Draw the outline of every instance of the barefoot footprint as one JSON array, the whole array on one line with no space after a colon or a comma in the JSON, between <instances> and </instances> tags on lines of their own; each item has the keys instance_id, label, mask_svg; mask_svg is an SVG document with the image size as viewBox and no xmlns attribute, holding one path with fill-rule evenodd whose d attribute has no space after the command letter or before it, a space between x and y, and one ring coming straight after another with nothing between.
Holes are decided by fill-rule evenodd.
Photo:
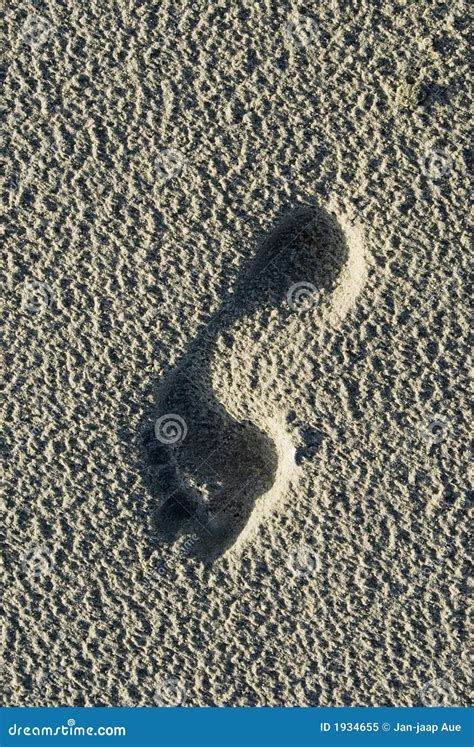
<instances>
[{"instance_id":1,"label":"barefoot footprint","mask_svg":"<svg viewBox=\"0 0 474 747\"><path fill-rule=\"evenodd\" d=\"M343 317L363 285L366 274L360 235L353 234L350 242L333 214L319 208L306 206L295 209L285 217L262 245L254 258L241 271L233 292L203 331L196 336L179 362L160 387L155 425L145 436L148 481L152 495L158 499L153 518L155 532L161 541L173 542L186 535L189 553L204 560L211 560L242 544L251 525L260 519L275 490L282 491L294 466L291 444L284 431L270 428L265 433L252 422L240 422L231 416L214 394L211 375L211 364L217 338L225 332L232 340L232 329L238 320L250 317L257 307L277 308L282 315L293 313L292 306L312 294L311 304L320 307L329 323Z\"/></svg>"}]
</instances>

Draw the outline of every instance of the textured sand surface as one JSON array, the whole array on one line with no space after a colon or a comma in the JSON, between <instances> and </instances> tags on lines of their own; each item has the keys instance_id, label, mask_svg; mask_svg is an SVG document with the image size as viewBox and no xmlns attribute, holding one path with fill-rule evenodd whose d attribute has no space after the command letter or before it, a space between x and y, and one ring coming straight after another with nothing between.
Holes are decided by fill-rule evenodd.
<instances>
[{"instance_id":1,"label":"textured sand surface","mask_svg":"<svg viewBox=\"0 0 474 747\"><path fill-rule=\"evenodd\" d=\"M5 288L6 401L3 438L5 526L4 704L13 705L465 705L469 701L467 635L468 349L467 4L460 2L330 2L318 4L258 2L191 3L142 1L13 3L8 4L2 45L7 99L6 173L2 191L8 208L3 284Z\"/></svg>"}]
</instances>

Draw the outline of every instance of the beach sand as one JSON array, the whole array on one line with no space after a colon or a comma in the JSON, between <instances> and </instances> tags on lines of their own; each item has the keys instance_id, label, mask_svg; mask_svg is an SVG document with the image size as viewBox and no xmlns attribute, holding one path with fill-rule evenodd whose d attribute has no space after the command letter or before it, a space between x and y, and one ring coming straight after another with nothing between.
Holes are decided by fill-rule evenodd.
<instances>
[{"instance_id":1,"label":"beach sand","mask_svg":"<svg viewBox=\"0 0 474 747\"><path fill-rule=\"evenodd\" d=\"M2 482L6 520L3 650L4 705L120 706L466 705L469 701L466 619L469 456L467 275L468 267L467 3L370 2L284 3L99 2L13 3L7 8L3 50L7 104L7 168L2 190L7 203L4 327L6 358L5 474Z\"/></svg>"}]
</instances>

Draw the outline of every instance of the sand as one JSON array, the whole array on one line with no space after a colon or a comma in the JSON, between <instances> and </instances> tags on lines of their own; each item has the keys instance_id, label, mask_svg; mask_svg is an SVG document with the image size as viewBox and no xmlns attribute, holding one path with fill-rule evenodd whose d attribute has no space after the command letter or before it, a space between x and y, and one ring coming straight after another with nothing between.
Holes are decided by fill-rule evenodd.
<instances>
[{"instance_id":1,"label":"sand","mask_svg":"<svg viewBox=\"0 0 474 747\"><path fill-rule=\"evenodd\" d=\"M371 2L285 3L96 2L75 4L50 0L36 4L9 3L2 43L7 101L6 176L2 187L7 206L4 321L6 401L4 427L5 579L2 675L6 705L269 705L465 705L469 702L467 640L468 342L467 283L468 255L467 3Z\"/></svg>"}]
</instances>

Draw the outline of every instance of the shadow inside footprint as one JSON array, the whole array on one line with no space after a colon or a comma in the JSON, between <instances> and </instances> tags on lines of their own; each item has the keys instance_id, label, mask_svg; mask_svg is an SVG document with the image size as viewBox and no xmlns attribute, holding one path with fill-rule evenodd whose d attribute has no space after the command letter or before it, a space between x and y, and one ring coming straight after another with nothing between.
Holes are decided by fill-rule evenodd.
<instances>
[{"instance_id":1,"label":"shadow inside footprint","mask_svg":"<svg viewBox=\"0 0 474 747\"><path fill-rule=\"evenodd\" d=\"M211 374L211 362L217 336L225 330L231 335L234 323L259 307L279 308L282 314L293 313L287 302L289 289L302 279L319 293L330 292L347 258L347 248L343 233L334 216L314 206L298 208L285 216L260 248L255 257L244 265L231 295L223 301L221 308L190 344L186 353L159 386L154 427L145 431L146 479L149 490L157 502L153 514L153 527L158 540L172 543L185 536L187 553L206 561L215 559L234 545L248 523L258 498L268 492L274 483L278 467L277 447L271 438L250 422L237 422L214 396Z\"/></svg>"},{"instance_id":2,"label":"shadow inside footprint","mask_svg":"<svg viewBox=\"0 0 474 747\"><path fill-rule=\"evenodd\" d=\"M199 386L194 372L186 370L178 372L167 390L160 399L160 411L168 413L147 436L148 478L153 495L161 496L154 513L153 520L158 537L171 543L184 534L193 538L187 552L203 559L210 559L220 555L234 543L249 520L256 498L269 490L274 482L277 465L276 449L271 439L251 423L241 423L232 418L212 395L212 391Z\"/></svg>"},{"instance_id":3,"label":"shadow inside footprint","mask_svg":"<svg viewBox=\"0 0 474 747\"><path fill-rule=\"evenodd\" d=\"M221 554L234 543L249 519L256 498L269 490L274 482L277 464L276 450L270 438L250 423L239 423L226 412L219 402L202 392L198 393L185 374L179 373L168 393L161 401L161 408L172 415L160 423L167 426L167 434L172 423L177 425L171 437L157 429L148 446L153 469L149 471L149 478L153 483L153 494L161 497L153 517L156 532L164 541L173 542L182 534L189 535L193 540L189 553L204 558L211 558ZM160 444L160 463L156 462L156 436L173 442L168 445ZM173 417L179 412L180 421ZM179 430L180 437L174 442Z\"/></svg>"}]
</instances>

